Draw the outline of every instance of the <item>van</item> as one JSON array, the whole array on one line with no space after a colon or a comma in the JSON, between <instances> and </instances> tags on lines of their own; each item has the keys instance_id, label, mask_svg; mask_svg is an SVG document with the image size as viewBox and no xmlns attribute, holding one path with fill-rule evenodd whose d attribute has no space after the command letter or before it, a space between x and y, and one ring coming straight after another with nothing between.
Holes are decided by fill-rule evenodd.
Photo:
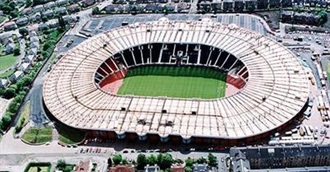
<instances>
[{"instance_id":1,"label":"van","mask_svg":"<svg viewBox=\"0 0 330 172\"><path fill-rule=\"evenodd\" d=\"M321 79L321 85L323 86L327 85L326 84L325 80Z\"/></svg>"}]
</instances>

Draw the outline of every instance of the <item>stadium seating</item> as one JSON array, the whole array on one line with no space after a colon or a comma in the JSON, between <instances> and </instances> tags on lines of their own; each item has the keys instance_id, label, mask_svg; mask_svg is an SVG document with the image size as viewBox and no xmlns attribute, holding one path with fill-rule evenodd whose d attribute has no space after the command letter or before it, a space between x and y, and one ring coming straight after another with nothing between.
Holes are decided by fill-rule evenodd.
<instances>
[{"instance_id":1,"label":"stadium seating","mask_svg":"<svg viewBox=\"0 0 330 172\"><path fill-rule=\"evenodd\" d=\"M108 131L112 131L117 133L132 132L142 135L149 133L165 137L172 135L178 135L184 138L197 137L236 139L256 136L278 128L294 118L301 110L307 101L309 92L307 76L302 66L294 55L282 45L267 37L233 25L225 25L204 20L200 21L160 21L130 25L113 29L102 34L92 37L71 50L59 61L48 75L43 88L44 102L51 113L60 121L69 126L82 129ZM246 82L244 88L234 95L219 99L209 100L175 99L160 97L118 96L109 94L100 90L95 83L110 74L115 75L111 80L123 77L122 71L134 66L153 63L164 64L175 64L171 58L175 49L182 50L184 54L188 53L189 58L183 63L216 67L233 75L234 83L239 86ZM184 46L179 43L189 43L187 53ZM143 119L146 123L138 124L139 119ZM238 74L239 79L234 78ZM234 70L238 72L229 73ZM167 125L169 121L172 125Z\"/></svg>"}]
</instances>

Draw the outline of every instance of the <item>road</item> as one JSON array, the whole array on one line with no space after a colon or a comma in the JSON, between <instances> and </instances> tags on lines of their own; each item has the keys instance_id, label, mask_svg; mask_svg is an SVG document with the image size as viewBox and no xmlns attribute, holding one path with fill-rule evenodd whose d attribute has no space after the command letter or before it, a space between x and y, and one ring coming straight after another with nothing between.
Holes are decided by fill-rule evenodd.
<instances>
[{"instance_id":1,"label":"road","mask_svg":"<svg viewBox=\"0 0 330 172\"><path fill-rule=\"evenodd\" d=\"M106 171L107 159L112 155L114 151L109 148L103 148L103 150L108 149L107 153L77 153L78 148L67 148L74 151L73 152L61 153L54 152L44 153L31 153L23 154L25 153L15 154L1 154L0 159L0 171L4 171L7 170L15 172L16 171L22 171L29 162L50 162L54 164L60 159L64 159L68 163L77 164L80 160L85 159L91 159L92 161L97 163L101 171ZM188 154L183 154L179 152L170 152L170 153L174 159L181 159L183 160L189 157L194 158L192 159L197 159L201 157L207 157L209 153L205 152L192 152ZM122 156L130 160L136 160L139 153L122 153ZM225 168L221 166L223 165L220 160L228 156L228 154L222 153L211 153L219 159L220 169ZM144 153L145 155L149 155L153 154L156 155L160 153Z\"/></svg>"}]
</instances>

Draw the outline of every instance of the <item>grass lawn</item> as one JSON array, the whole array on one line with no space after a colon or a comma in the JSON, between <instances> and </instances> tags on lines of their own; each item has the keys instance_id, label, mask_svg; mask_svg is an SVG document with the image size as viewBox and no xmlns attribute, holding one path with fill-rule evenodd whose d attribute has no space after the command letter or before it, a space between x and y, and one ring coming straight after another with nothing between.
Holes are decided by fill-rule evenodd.
<instances>
[{"instance_id":1,"label":"grass lawn","mask_svg":"<svg viewBox=\"0 0 330 172\"><path fill-rule=\"evenodd\" d=\"M202 99L220 98L225 96L226 82L226 76L219 72L209 68L193 67L173 67L151 66L141 67L131 69L128 73L123 82L123 85L119 88L118 94L126 95L131 94L131 95L150 96L165 96L169 97L190 98L204 98Z\"/></svg>"},{"instance_id":2,"label":"grass lawn","mask_svg":"<svg viewBox=\"0 0 330 172\"><path fill-rule=\"evenodd\" d=\"M65 171L73 171L75 166L76 165L70 164L66 164L64 168L60 168L60 170Z\"/></svg>"},{"instance_id":3,"label":"grass lawn","mask_svg":"<svg viewBox=\"0 0 330 172\"><path fill-rule=\"evenodd\" d=\"M14 69L10 69L5 72L4 73L0 73L0 78L4 78L8 77L14 73L16 71Z\"/></svg>"},{"instance_id":4,"label":"grass lawn","mask_svg":"<svg viewBox=\"0 0 330 172\"><path fill-rule=\"evenodd\" d=\"M16 59L16 57L12 54L8 54L10 55L1 56L0 59L0 70L4 70L9 68L10 67L15 63Z\"/></svg>"},{"instance_id":5,"label":"grass lawn","mask_svg":"<svg viewBox=\"0 0 330 172\"><path fill-rule=\"evenodd\" d=\"M28 171L29 172L48 172L50 168L51 167L30 167Z\"/></svg>"},{"instance_id":6,"label":"grass lawn","mask_svg":"<svg viewBox=\"0 0 330 172\"><path fill-rule=\"evenodd\" d=\"M38 128L31 128L29 129L23 134L22 139L27 142L30 143L44 143L52 141L52 128L48 127L43 127L45 128L36 129Z\"/></svg>"},{"instance_id":7,"label":"grass lawn","mask_svg":"<svg viewBox=\"0 0 330 172\"><path fill-rule=\"evenodd\" d=\"M30 112L30 101L28 101L24 106L22 110L18 121L16 125L16 126L20 126L19 125L23 127L29 122ZM23 119L24 117L24 121L22 122L21 122Z\"/></svg>"},{"instance_id":8,"label":"grass lawn","mask_svg":"<svg viewBox=\"0 0 330 172\"><path fill-rule=\"evenodd\" d=\"M327 76L329 83L330 81L330 61L328 61L327 68Z\"/></svg>"},{"instance_id":9,"label":"grass lawn","mask_svg":"<svg viewBox=\"0 0 330 172\"><path fill-rule=\"evenodd\" d=\"M85 137L85 133L79 130L76 130L62 125L57 127L56 128L59 134L59 140L64 143L69 145L74 144L75 144L79 143L83 141Z\"/></svg>"},{"instance_id":10,"label":"grass lawn","mask_svg":"<svg viewBox=\"0 0 330 172\"><path fill-rule=\"evenodd\" d=\"M5 19L6 21L7 17L1 16L0 17L0 23L2 23Z\"/></svg>"}]
</instances>

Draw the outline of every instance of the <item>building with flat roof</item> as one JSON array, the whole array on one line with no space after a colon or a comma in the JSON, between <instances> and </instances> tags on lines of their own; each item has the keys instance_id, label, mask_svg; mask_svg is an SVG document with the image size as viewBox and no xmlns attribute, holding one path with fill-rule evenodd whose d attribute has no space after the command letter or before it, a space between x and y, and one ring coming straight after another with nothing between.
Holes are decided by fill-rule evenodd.
<instances>
[{"instance_id":1,"label":"building with flat roof","mask_svg":"<svg viewBox=\"0 0 330 172\"><path fill-rule=\"evenodd\" d=\"M324 145L322 146L283 146L271 147L267 146L263 147L254 147L230 148L230 155L232 163L231 169L234 171L271 171L329 171L330 169L330 145Z\"/></svg>"}]
</instances>

